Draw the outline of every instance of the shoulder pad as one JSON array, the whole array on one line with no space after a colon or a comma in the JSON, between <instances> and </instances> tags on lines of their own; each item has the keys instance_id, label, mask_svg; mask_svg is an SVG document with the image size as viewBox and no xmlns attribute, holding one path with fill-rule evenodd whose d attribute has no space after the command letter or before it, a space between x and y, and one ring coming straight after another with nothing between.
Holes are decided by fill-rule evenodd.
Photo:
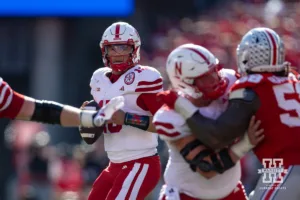
<instances>
[{"instance_id":1,"label":"shoulder pad","mask_svg":"<svg viewBox=\"0 0 300 200\"><path fill-rule=\"evenodd\" d=\"M240 76L235 70L231 69L224 68L220 70L220 71L224 77L225 77L235 80L235 81L240 78Z\"/></svg>"},{"instance_id":2,"label":"shoulder pad","mask_svg":"<svg viewBox=\"0 0 300 200\"><path fill-rule=\"evenodd\" d=\"M97 92L100 87L103 87L104 84L110 82L109 78L105 75L110 72L111 72L111 69L107 67L102 67L104 68L100 68L95 71L92 76L90 82L91 94L93 95L94 92Z\"/></svg>"},{"instance_id":3,"label":"shoulder pad","mask_svg":"<svg viewBox=\"0 0 300 200\"><path fill-rule=\"evenodd\" d=\"M103 67L101 68L100 68L94 71L93 76L105 75L107 73L112 71L111 68L107 67Z\"/></svg>"},{"instance_id":4,"label":"shoulder pad","mask_svg":"<svg viewBox=\"0 0 300 200\"><path fill-rule=\"evenodd\" d=\"M104 68L100 68L95 71L94 72L91 78L91 82L89 83L93 84L91 83L102 81L104 79L105 79L109 80L107 76L105 75L110 72L111 72L111 69L107 67L102 67Z\"/></svg>"},{"instance_id":5,"label":"shoulder pad","mask_svg":"<svg viewBox=\"0 0 300 200\"><path fill-rule=\"evenodd\" d=\"M163 106L163 107L159 109L156 113L153 118L153 122L155 126L157 132L160 136L161 139L167 141L172 141L177 140L186 136L191 135L190 129L188 127L185 122L184 118L179 114L173 110L168 108L167 106Z\"/></svg>"},{"instance_id":6,"label":"shoulder pad","mask_svg":"<svg viewBox=\"0 0 300 200\"><path fill-rule=\"evenodd\" d=\"M133 69L136 75L136 87L135 92L146 93L155 93L163 91L163 80L161 75L160 72L152 67L144 66L137 66Z\"/></svg>"},{"instance_id":7,"label":"shoulder pad","mask_svg":"<svg viewBox=\"0 0 300 200\"><path fill-rule=\"evenodd\" d=\"M235 90L230 93L229 100L233 99L237 99L242 100L249 102L253 101L257 95L252 89L248 88L242 88Z\"/></svg>"},{"instance_id":8,"label":"shoulder pad","mask_svg":"<svg viewBox=\"0 0 300 200\"><path fill-rule=\"evenodd\" d=\"M235 70L231 69L221 69L220 72L222 77L226 78L227 79L228 79L229 84L228 82L229 87L230 87L238 80L239 76L239 75Z\"/></svg>"}]
</instances>

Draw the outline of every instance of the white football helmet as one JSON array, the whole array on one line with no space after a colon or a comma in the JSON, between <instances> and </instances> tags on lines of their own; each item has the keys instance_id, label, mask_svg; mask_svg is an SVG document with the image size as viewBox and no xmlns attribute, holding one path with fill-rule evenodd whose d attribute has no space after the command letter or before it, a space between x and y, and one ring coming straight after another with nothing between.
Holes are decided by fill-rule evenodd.
<instances>
[{"instance_id":1,"label":"white football helmet","mask_svg":"<svg viewBox=\"0 0 300 200\"><path fill-rule=\"evenodd\" d=\"M137 64L140 60L140 52L141 40L139 35L137 31L134 27L129 24L125 22L118 22L114 23L105 30L103 34L102 38L99 44L102 52L103 64L104 62L105 66L110 67L114 70L120 72L125 71L129 68ZM129 45L133 47L132 51L129 56L128 60L124 60L124 62L115 64L111 62L111 57L108 57L106 47L110 45ZM126 56L129 54L125 55L121 54L117 56Z\"/></svg>"},{"instance_id":2,"label":"white football helmet","mask_svg":"<svg viewBox=\"0 0 300 200\"><path fill-rule=\"evenodd\" d=\"M276 72L283 71L286 67L287 62L284 62L285 56L285 52L283 42L277 33L271 29L267 28L255 28L252 29L244 35L240 43L237 48L237 55L238 69L240 73L255 72Z\"/></svg>"},{"instance_id":3,"label":"white football helmet","mask_svg":"<svg viewBox=\"0 0 300 200\"><path fill-rule=\"evenodd\" d=\"M209 51L205 48L201 46L193 44L186 44L178 47L169 54L166 65L166 70L172 85L176 89L194 98L206 97L206 98L214 100L223 95L227 86L229 82L222 78L219 72L220 68L218 59Z\"/></svg>"}]
</instances>

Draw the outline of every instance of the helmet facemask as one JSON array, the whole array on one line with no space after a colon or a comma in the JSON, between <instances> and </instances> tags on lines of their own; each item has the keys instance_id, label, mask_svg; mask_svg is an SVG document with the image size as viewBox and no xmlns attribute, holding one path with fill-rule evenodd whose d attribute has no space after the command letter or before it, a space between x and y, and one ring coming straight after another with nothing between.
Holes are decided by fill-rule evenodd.
<instances>
[{"instance_id":1,"label":"helmet facemask","mask_svg":"<svg viewBox=\"0 0 300 200\"><path fill-rule=\"evenodd\" d=\"M203 92L203 98L208 99L214 100L218 98L223 95L227 87L227 83L226 79L222 78L222 77L220 74L218 67L213 67L211 70L204 74L194 79L194 85L198 91L199 90L202 94Z\"/></svg>"},{"instance_id":2,"label":"helmet facemask","mask_svg":"<svg viewBox=\"0 0 300 200\"><path fill-rule=\"evenodd\" d=\"M132 61L134 50L134 49L133 45L125 44L109 44L111 45L106 45L104 46L104 50L103 52L107 62L107 65L111 67L114 73L122 73L134 65L133 61Z\"/></svg>"},{"instance_id":3,"label":"helmet facemask","mask_svg":"<svg viewBox=\"0 0 300 200\"><path fill-rule=\"evenodd\" d=\"M194 85L199 91L203 93L203 97L205 98L214 100L218 98L222 95L223 95L225 91L224 89L225 81L223 80L226 80L222 78L219 71L215 66L214 68L209 71L206 73L194 79Z\"/></svg>"},{"instance_id":4,"label":"helmet facemask","mask_svg":"<svg viewBox=\"0 0 300 200\"><path fill-rule=\"evenodd\" d=\"M228 85L228 80L223 78L220 73L220 69L219 65L217 65L213 67L212 66L211 70L197 77L194 77L186 78L181 82L184 84L180 84L181 88L177 88L183 91L184 92L186 97L187 97L192 101L195 106L202 107L199 105L205 106L211 102L212 101L217 99L224 94Z\"/></svg>"}]
</instances>

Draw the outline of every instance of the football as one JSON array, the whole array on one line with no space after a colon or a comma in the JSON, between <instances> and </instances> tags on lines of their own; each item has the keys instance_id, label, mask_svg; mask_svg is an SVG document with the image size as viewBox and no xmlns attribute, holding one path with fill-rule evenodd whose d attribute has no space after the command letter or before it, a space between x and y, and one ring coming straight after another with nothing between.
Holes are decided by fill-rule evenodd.
<instances>
[{"instance_id":1,"label":"football","mask_svg":"<svg viewBox=\"0 0 300 200\"><path fill-rule=\"evenodd\" d=\"M102 127L94 127L90 128L82 127L80 125L79 130L80 134L83 140L88 144L92 144L96 142L98 138L102 135L104 128ZM99 105L93 100L92 100L82 109L85 110L94 110L96 111L100 109Z\"/></svg>"}]
</instances>

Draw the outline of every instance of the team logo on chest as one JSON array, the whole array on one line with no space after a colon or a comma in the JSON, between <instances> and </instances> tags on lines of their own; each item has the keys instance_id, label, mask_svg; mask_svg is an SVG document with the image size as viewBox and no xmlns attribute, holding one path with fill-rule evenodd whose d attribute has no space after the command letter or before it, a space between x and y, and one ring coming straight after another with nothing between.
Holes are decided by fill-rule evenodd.
<instances>
[{"instance_id":1,"label":"team logo on chest","mask_svg":"<svg viewBox=\"0 0 300 200\"><path fill-rule=\"evenodd\" d=\"M129 85L133 83L135 78L135 73L133 72L131 72L127 74L124 79L125 84Z\"/></svg>"}]
</instances>

